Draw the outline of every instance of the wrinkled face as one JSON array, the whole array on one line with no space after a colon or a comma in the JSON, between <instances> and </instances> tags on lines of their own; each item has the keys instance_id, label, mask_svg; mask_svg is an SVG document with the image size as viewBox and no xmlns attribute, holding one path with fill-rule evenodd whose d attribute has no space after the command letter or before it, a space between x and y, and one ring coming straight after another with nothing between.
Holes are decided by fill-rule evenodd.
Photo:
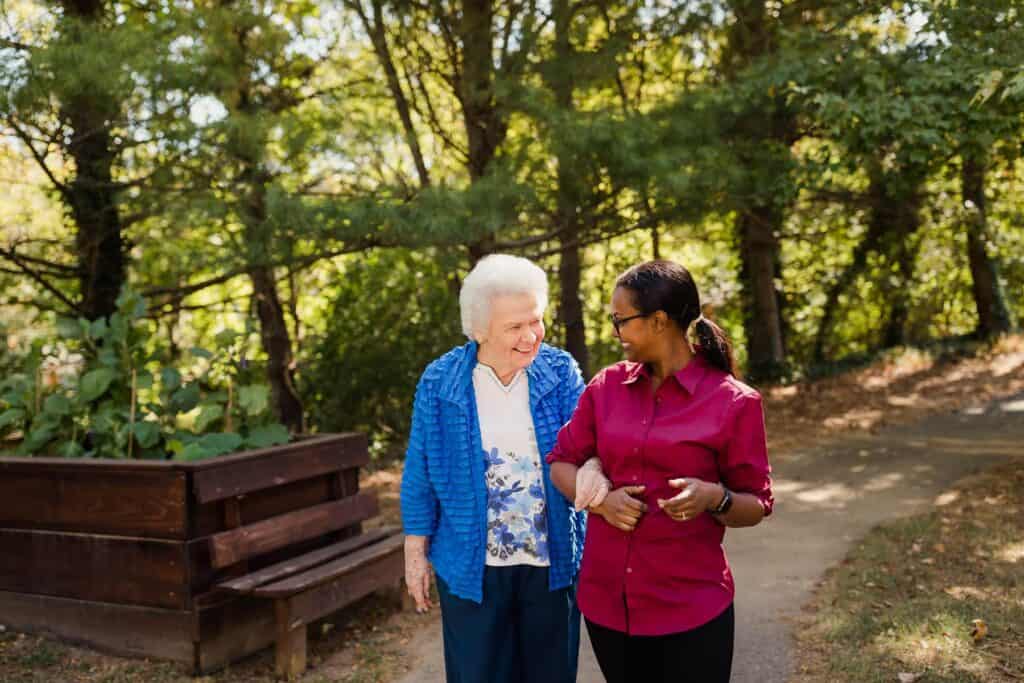
<instances>
[{"instance_id":1,"label":"wrinkled face","mask_svg":"<svg viewBox=\"0 0 1024 683\"><path fill-rule=\"evenodd\" d=\"M480 344L479 353L480 360L502 372L511 372L528 367L537 355L545 333L545 329L542 316L543 310L537 301L536 297L530 294L514 294L512 295L498 295L491 301L490 318L486 331L477 334L477 340Z\"/></svg>"},{"instance_id":2,"label":"wrinkled face","mask_svg":"<svg viewBox=\"0 0 1024 683\"><path fill-rule=\"evenodd\" d=\"M619 321L617 329L613 329L620 341L627 360L635 362L644 362L648 359L648 347L652 341L652 334L649 328L650 317L641 315L641 311L634 306L631 292L623 287L618 287L613 291L610 307L610 313L614 321Z\"/></svg>"}]
</instances>

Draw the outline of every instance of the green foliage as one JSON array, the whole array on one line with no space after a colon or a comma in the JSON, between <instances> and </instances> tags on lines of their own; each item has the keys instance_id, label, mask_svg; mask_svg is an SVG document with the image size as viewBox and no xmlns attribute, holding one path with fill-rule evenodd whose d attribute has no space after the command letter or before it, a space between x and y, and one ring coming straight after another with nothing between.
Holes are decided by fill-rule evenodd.
<instances>
[{"instance_id":1,"label":"green foliage","mask_svg":"<svg viewBox=\"0 0 1024 683\"><path fill-rule=\"evenodd\" d=\"M290 434L270 417L267 386L259 384L238 384L247 373L233 361L241 335L223 334L221 352L192 349L198 368L187 378L176 368L160 365L160 354L146 350L151 346L152 328L145 318L146 304L136 292L125 288L118 300L118 311L105 321L62 320L59 326L61 338L57 344L36 344L22 372L9 375L0 385L0 439L22 434L17 453L24 455L42 454L75 457L202 459L246 448L258 448L287 442ZM65 350L63 366L54 351L58 346Z\"/></svg>"},{"instance_id":2,"label":"green foliage","mask_svg":"<svg viewBox=\"0 0 1024 683\"><path fill-rule=\"evenodd\" d=\"M469 249L521 252L555 275L562 246L578 246L583 264L581 291L592 371L622 357L604 319L614 277L630 265L658 254L687 264L744 359L749 314L737 225L755 210L780 220L762 237L779 245L774 273L788 360L797 376L814 364L876 353L894 308L904 306L906 342L970 334L976 322L959 174L965 153L989 159L985 191L989 201L985 239L1017 318L1024 317L1024 197L1020 156L1024 47L1020 9L1012 0L927 0L887 3L717 2L494 3L494 21L466 33L459 3L376 3L354 0L261 3L109 4L87 19L38 3L0 3L0 177L20 180L0 186L0 336L15 340L1 358L0 435L20 435L23 453L191 458L282 442L285 429L269 421L274 397L260 371L259 306L273 294L282 306L271 335L287 331L311 430L368 430L378 450L404 440L415 380L427 362L460 341L456 295ZM85 196L110 187L120 219L132 283L148 293L149 312L130 296L117 316L88 324L51 315L80 299L80 217L67 202L67 187L80 179L68 102L94 113L112 177L86 177ZM565 343L558 295L565 284L553 275L549 341ZM467 59L469 38L489 29L494 63ZM844 280L872 225L886 235ZM253 269L261 268L273 291L253 292ZM382 66L389 57L398 76L397 93Z\"/></svg>"},{"instance_id":3,"label":"green foliage","mask_svg":"<svg viewBox=\"0 0 1024 683\"><path fill-rule=\"evenodd\" d=\"M324 332L312 345L312 353L304 373L305 399L315 423L324 431L360 430L369 433L378 452L392 445L400 445L407 435L416 383L428 363L454 346L464 343L456 294L457 274L451 257L443 252L424 253L397 250L372 252L362 258L345 260L324 297L329 301Z\"/></svg>"}]
</instances>

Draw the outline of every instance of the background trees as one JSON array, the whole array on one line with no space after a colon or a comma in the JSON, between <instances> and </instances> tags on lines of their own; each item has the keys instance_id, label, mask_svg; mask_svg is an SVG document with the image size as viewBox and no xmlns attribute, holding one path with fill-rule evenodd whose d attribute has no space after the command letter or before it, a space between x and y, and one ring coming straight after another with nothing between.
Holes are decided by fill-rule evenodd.
<instances>
[{"instance_id":1,"label":"background trees","mask_svg":"<svg viewBox=\"0 0 1024 683\"><path fill-rule=\"evenodd\" d=\"M400 0L139 2L7 0L0 7L0 299L8 367L37 340L39 354L63 314L98 320L110 316L125 282L147 297L150 352L187 363L192 346L215 347L224 331L234 332L240 361L266 379L275 418L293 430L368 428L381 446L402 440L412 387L424 362L460 339L455 300L460 279L475 260L492 251L510 251L538 259L553 276L551 335L591 372L619 356L603 315L612 280L628 264L656 256L678 259L693 269L714 314L737 339L751 381L793 378L856 354L954 336L991 337L1013 329L1022 314L1024 274L1020 148L1024 38L1019 8L1010 0L897 2L734 0L664 1Z\"/></svg>"}]
</instances>

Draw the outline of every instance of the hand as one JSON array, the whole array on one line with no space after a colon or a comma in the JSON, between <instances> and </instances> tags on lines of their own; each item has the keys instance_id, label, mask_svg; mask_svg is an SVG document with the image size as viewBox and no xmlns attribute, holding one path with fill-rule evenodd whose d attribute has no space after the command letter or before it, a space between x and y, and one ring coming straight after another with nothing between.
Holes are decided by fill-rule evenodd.
<instances>
[{"instance_id":1,"label":"hand","mask_svg":"<svg viewBox=\"0 0 1024 683\"><path fill-rule=\"evenodd\" d=\"M601 515L609 524L623 531L631 532L647 509L647 505L638 498L645 490L645 486L625 486L611 491L599 506L592 508L596 513Z\"/></svg>"},{"instance_id":2,"label":"hand","mask_svg":"<svg viewBox=\"0 0 1024 683\"><path fill-rule=\"evenodd\" d=\"M681 478L668 481L673 488L680 489L680 493L670 499L658 499L657 503L672 520L681 521L692 519L716 506L721 500L723 493L720 485L693 478Z\"/></svg>"},{"instance_id":3,"label":"hand","mask_svg":"<svg viewBox=\"0 0 1024 683\"><path fill-rule=\"evenodd\" d=\"M423 613L431 609L430 591L431 573L430 563L426 556L427 548L427 536L405 536L405 580L408 593L414 600L417 613Z\"/></svg>"},{"instance_id":4,"label":"hand","mask_svg":"<svg viewBox=\"0 0 1024 683\"><path fill-rule=\"evenodd\" d=\"M588 460L577 470L574 507L577 512L586 508L595 508L601 505L611 488L611 484L602 472L600 458L593 457Z\"/></svg>"}]
</instances>

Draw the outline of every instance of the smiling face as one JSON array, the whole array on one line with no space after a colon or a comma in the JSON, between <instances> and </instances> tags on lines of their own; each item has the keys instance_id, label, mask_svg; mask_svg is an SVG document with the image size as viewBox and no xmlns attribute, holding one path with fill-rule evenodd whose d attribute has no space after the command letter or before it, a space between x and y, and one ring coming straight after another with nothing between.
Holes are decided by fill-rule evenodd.
<instances>
[{"instance_id":1,"label":"smiling face","mask_svg":"<svg viewBox=\"0 0 1024 683\"><path fill-rule=\"evenodd\" d=\"M490 319L486 330L475 334L479 344L478 359L483 363L490 366L501 379L510 379L516 372L529 366L537 355L544 336L543 309L533 294L496 295L490 302Z\"/></svg>"},{"instance_id":2,"label":"smiling face","mask_svg":"<svg viewBox=\"0 0 1024 683\"><path fill-rule=\"evenodd\" d=\"M642 316L640 311L634 304L632 294L629 290L623 287L618 287L613 291L610 307L611 314L615 320L626 321L619 324L616 334L620 341L627 360L635 362L644 362L650 360L649 347L653 340L649 325L651 321L649 316Z\"/></svg>"}]
</instances>

